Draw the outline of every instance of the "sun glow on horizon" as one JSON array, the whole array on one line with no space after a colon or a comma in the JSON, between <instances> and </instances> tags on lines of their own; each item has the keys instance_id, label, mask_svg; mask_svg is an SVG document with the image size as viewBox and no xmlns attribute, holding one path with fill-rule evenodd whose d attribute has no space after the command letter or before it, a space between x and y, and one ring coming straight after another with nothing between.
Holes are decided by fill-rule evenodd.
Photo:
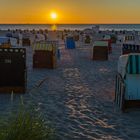
<instances>
[{"instance_id":1,"label":"sun glow on horizon","mask_svg":"<svg viewBox=\"0 0 140 140\"><path fill-rule=\"evenodd\" d=\"M66 1L54 0L53 1L47 0L40 1L38 0L6 0L0 0L0 23L3 24L57 24L129 24L127 23L134 24L139 24L140 22L140 14L138 14L140 11L139 4L140 6L140 0L108 0L76 0L64 0Z\"/></svg>"},{"instance_id":2,"label":"sun glow on horizon","mask_svg":"<svg viewBox=\"0 0 140 140\"><path fill-rule=\"evenodd\" d=\"M57 19L57 13L55 12L51 12L50 16L52 17L50 18L54 20Z\"/></svg>"}]
</instances>

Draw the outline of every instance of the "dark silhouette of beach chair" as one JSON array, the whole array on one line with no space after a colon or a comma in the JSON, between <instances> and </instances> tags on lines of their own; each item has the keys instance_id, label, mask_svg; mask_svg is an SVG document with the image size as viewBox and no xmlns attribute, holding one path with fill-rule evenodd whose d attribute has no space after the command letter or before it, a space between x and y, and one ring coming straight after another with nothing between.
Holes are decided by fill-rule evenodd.
<instances>
[{"instance_id":1,"label":"dark silhouette of beach chair","mask_svg":"<svg viewBox=\"0 0 140 140\"><path fill-rule=\"evenodd\" d=\"M0 48L0 93L25 93L26 89L26 83L27 78L26 71L26 49L24 48Z\"/></svg>"}]
</instances>

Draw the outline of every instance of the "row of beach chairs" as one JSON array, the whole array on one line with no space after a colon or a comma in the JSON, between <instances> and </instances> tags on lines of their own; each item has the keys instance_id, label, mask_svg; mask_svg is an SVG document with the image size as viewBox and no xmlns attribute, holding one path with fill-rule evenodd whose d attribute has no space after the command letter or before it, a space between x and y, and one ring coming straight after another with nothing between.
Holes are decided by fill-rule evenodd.
<instances>
[{"instance_id":1,"label":"row of beach chairs","mask_svg":"<svg viewBox=\"0 0 140 140\"><path fill-rule=\"evenodd\" d=\"M116 76L115 96L115 100L116 104L120 107L120 109L124 111L126 109L132 107L140 107L140 54L139 49L140 51L140 46L138 45L127 44L123 44L122 49L122 54L119 59L118 64L118 72ZM0 73L0 92L16 92L18 93L23 92L23 94L26 90L27 77L26 60L26 49L24 48L20 48L2 47L3 43L0 46L0 64L1 68ZM34 51L33 56L33 68L55 68L57 64L58 52L58 42L53 42L49 41L51 42L39 42L32 45L33 51ZM111 41L109 38L104 38L104 39L97 41L94 42L93 53L93 60L108 60L108 54L112 52ZM69 49L74 49L75 47L75 42L73 38L69 36L66 40L66 48ZM4 78L7 77L8 75L8 78Z\"/></svg>"}]
</instances>

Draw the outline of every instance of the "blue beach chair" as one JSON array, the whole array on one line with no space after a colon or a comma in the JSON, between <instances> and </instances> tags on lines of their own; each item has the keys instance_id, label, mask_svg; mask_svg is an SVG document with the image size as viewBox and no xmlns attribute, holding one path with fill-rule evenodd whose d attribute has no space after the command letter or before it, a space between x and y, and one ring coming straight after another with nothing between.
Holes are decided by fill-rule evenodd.
<instances>
[{"instance_id":1,"label":"blue beach chair","mask_svg":"<svg viewBox=\"0 0 140 140\"><path fill-rule=\"evenodd\" d=\"M115 101L123 111L124 110L128 108L135 107L140 107L140 54L129 54L128 56L128 60L125 69L125 74L123 76L119 73L117 74L116 79L115 99Z\"/></svg>"},{"instance_id":2,"label":"blue beach chair","mask_svg":"<svg viewBox=\"0 0 140 140\"><path fill-rule=\"evenodd\" d=\"M69 49L75 49L76 45L75 47L75 42L73 37L67 37L66 40L66 48Z\"/></svg>"}]
</instances>

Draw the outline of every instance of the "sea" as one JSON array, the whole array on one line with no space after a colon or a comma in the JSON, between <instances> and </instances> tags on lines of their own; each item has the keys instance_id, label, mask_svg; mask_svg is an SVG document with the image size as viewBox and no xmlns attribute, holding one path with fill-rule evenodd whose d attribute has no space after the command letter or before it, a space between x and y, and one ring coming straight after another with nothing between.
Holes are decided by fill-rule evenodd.
<instances>
[{"instance_id":1,"label":"sea","mask_svg":"<svg viewBox=\"0 0 140 140\"><path fill-rule=\"evenodd\" d=\"M138 31L140 31L140 24L56 24L57 30L65 30L63 29L70 30L81 30L89 28L91 28L96 25L99 25L101 31L102 30L122 30L135 31L133 30ZM14 29L29 30L33 30L33 29L37 30L42 29L46 29L50 30L51 29L53 25L51 24L0 24L0 30L5 30L9 29L14 30Z\"/></svg>"}]
</instances>

